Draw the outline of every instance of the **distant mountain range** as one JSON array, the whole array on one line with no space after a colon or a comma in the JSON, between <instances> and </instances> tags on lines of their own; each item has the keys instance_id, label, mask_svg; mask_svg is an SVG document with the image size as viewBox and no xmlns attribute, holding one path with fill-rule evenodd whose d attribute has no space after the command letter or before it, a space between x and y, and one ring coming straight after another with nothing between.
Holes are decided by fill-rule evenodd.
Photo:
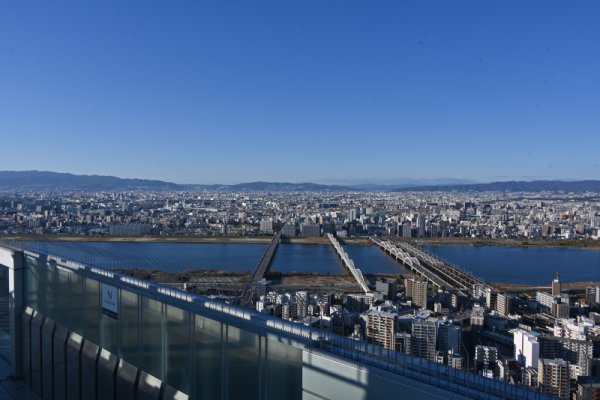
<instances>
[{"instance_id":1,"label":"distant mountain range","mask_svg":"<svg viewBox=\"0 0 600 400\"><path fill-rule=\"evenodd\" d=\"M538 180L536 181L508 181L487 183L444 185L432 185L413 187L404 187L391 190L395 192L422 191L441 191L462 192L466 191L481 192L486 191L509 192L542 192L546 191L553 192L600 192L600 180L565 181L557 180Z\"/></svg>"},{"instance_id":2,"label":"distant mountain range","mask_svg":"<svg viewBox=\"0 0 600 400\"><path fill-rule=\"evenodd\" d=\"M300 183L256 182L227 185L215 184L211 185L179 184L157 180L137 179L127 179L110 176L88 175L78 175L45 171L0 171L0 190L71 190L94 191L117 190L153 190L157 191L180 190L200 190L204 189L235 192L254 191L296 192L309 191L356 191L357 189L346 186L326 185L311 183Z\"/></svg>"},{"instance_id":3,"label":"distant mountain range","mask_svg":"<svg viewBox=\"0 0 600 400\"><path fill-rule=\"evenodd\" d=\"M420 191L447 191L462 192L466 191L533 192L551 191L556 192L600 192L600 180L570 181L551 180L525 181L511 181L487 183L461 183L426 185L413 182L393 186L389 184L372 184L328 185L312 183L266 182L261 181L228 185L216 184L207 185L199 184L179 184L157 180L137 179L127 179L110 176L88 175L79 175L42 171L0 171L0 190L70 190L93 191L122 190L151 190L158 191L181 190L205 190L240 192L256 191L273 192L320 192L382 191L401 192Z\"/></svg>"},{"instance_id":4,"label":"distant mountain range","mask_svg":"<svg viewBox=\"0 0 600 400\"><path fill-rule=\"evenodd\" d=\"M278 182L266 182L259 181L254 182L226 185L182 185L188 188L221 190L235 192L260 191L284 192L337 191L354 191L361 190L353 187L334 185L327 185L312 183L300 183Z\"/></svg>"},{"instance_id":5,"label":"distant mountain range","mask_svg":"<svg viewBox=\"0 0 600 400\"><path fill-rule=\"evenodd\" d=\"M43 171L0 171L0 190L30 189L43 190L87 190L91 191L114 190L177 190L181 186L173 183L155 180L137 179L126 179L110 176L88 175L77 175L66 173L62 173Z\"/></svg>"}]
</instances>

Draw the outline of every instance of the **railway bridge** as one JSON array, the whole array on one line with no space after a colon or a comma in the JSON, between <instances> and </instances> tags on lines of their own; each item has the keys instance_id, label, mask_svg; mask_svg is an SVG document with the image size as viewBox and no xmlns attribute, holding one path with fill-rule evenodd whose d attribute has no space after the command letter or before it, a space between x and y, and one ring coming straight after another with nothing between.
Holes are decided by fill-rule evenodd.
<instances>
[{"instance_id":1,"label":"railway bridge","mask_svg":"<svg viewBox=\"0 0 600 400\"><path fill-rule=\"evenodd\" d=\"M441 260L411 244L393 237L387 237L384 239L373 237L369 238L383 250L400 261L409 268L426 279L435 286L450 289L469 292L475 284L484 284L481 279L477 278L470 273L456 266Z\"/></svg>"}]
</instances>

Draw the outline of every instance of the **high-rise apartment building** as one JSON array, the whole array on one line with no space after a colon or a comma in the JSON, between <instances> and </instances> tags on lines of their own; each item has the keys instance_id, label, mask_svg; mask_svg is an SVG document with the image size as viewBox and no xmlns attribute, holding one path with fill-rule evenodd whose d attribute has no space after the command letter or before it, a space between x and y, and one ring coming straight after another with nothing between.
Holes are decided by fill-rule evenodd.
<instances>
[{"instance_id":1,"label":"high-rise apartment building","mask_svg":"<svg viewBox=\"0 0 600 400\"><path fill-rule=\"evenodd\" d=\"M425 217L423 214L419 214L418 218L417 219L417 223L418 235L419 237L423 237L425 234Z\"/></svg>"},{"instance_id":2,"label":"high-rise apartment building","mask_svg":"<svg viewBox=\"0 0 600 400\"><path fill-rule=\"evenodd\" d=\"M540 346L538 339L539 334L533 332L529 332L522 329L517 329L513 331L513 340L515 352L515 358L522 366L527 367L536 368L538 364L538 360L540 351Z\"/></svg>"},{"instance_id":3,"label":"high-rise apartment building","mask_svg":"<svg viewBox=\"0 0 600 400\"><path fill-rule=\"evenodd\" d=\"M566 319L570 317L571 306L568 304L555 301L552 305L552 314L555 318L562 319Z\"/></svg>"},{"instance_id":4,"label":"high-rise apartment building","mask_svg":"<svg viewBox=\"0 0 600 400\"><path fill-rule=\"evenodd\" d=\"M590 367L591 360L593 356L593 342L591 341L570 339L552 336L538 336L539 350L539 357L549 359L560 358L570 363L571 374L573 378L582 375L587 375Z\"/></svg>"},{"instance_id":5,"label":"high-rise apartment building","mask_svg":"<svg viewBox=\"0 0 600 400\"><path fill-rule=\"evenodd\" d=\"M425 358L431 361L435 361L436 351L437 326L435 321L416 319L412 325L412 332L411 351L413 356Z\"/></svg>"},{"instance_id":6,"label":"high-rise apartment building","mask_svg":"<svg viewBox=\"0 0 600 400\"><path fill-rule=\"evenodd\" d=\"M493 289L489 287L486 287L484 291L484 295L486 302L486 307L490 310L496 310L497 298L497 292Z\"/></svg>"},{"instance_id":7,"label":"high-rise apartment building","mask_svg":"<svg viewBox=\"0 0 600 400\"><path fill-rule=\"evenodd\" d=\"M513 298L510 295L502 293L498 293L496 297L496 310L499 315L504 316L508 316L512 311Z\"/></svg>"},{"instance_id":8,"label":"high-rise apartment building","mask_svg":"<svg viewBox=\"0 0 600 400\"><path fill-rule=\"evenodd\" d=\"M475 348L475 355L474 360L478 371L494 369L496 365L498 358L498 351L496 347L485 346L481 345L477 345Z\"/></svg>"},{"instance_id":9,"label":"high-rise apartment building","mask_svg":"<svg viewBox=\"0 0 600 400\"><path fill-rule=\"evenodd\" d=\"M317 237L321 235L321 228L319 224L316 224L306 223L301 226L301 233L303 237Z\"/></svg>"},{"instance_id":10,"label":"high-rise apartment building","mask_svg":"<svg viewBox=\"0 0 600 400\"><path fill-rule=\"evenodd\" d=\"M299 319L305 318L307 315L309 300L308 293L305 291L300 291L296 293L294 298L295 312L291 312Z\"/></svg>"},{"instance_id":11,"label":"high-rise apartment building","mask_svg":"<svg viewBox=\"0 0 600 400\"><path fill-rule=\"evenodd\" d=\"M373 304L374 300L374 296L371 294L350 294L346 296L346 306L349 310L354 312L361 313L369 309Z\"/></svg>"},{"instance_id":12,"label":"high-rise apartment building","mask_svg":"<svg viewBox=\"0 0 600 400\"><path fill-rule=\"evenodd\" d=\"M260 221L260 231L264 233L272 233L273 231L273 221L271 218L267 218Z\"/></svg>"},{"instance_id":13,"label":"high-rise apartment building","mask_svg":"<svg viewBox=\"0 0 600 400\"><path fill-rule=\"evenodd\" d=\"M590 305L591 306L595 306L599 304L600 304L600 286L590 286L586 288L586 303Z\"/></svg>"},{"instance_id":14,"label":"high-rise apartment building","mask_svg":"<svg viewBox=\"0 0 600 400\"><path fill-rule=\"evenodd\" d=\"M427 306L427 288L428 286L427 281L422 281L416 278L413 278L405 280L406 294L407 298L411 299L412 303L422 309L425 309Z\"/></svg>"},{"instance_id":15,"label":"high-rise apartment building","mask_svg":"<svg viewBox=\"0 0 600 400\"><path fill-rule=\"evenodd\" d=\"M461 354L455 353L451 350L448 352L447 359L447 365L453 368L458 369L463 369L464 360Z\"/></svg>"},{"instance_id":16,"label":"high-rise apartment building","mask_svg":"<svg viewBox=\"0 0 600 400\"><path fill-rule=\"evenodd\" d=\"M294 225L289 225L289 224L283 226L281 232L283 237L295 237L296 235L296 226Z\"/></svg>"},{"instance_id":17,"label":"high-rise apartment building","mask_svg":"<svg viewBox=\"0 0 600 400\"><path fill-rule=\"evenodd\" d=\"M412 337L410 333L406 332L399 332L401 333L396 333L395 340L395 350L402 353L407 354L411 354L411 347Z\"/></svg>"},{"instance_id":18,"label":"high-rise apartment building","mask_svg":"<svg viewBox=\"0 0 600 400\"><path fill-rule=\"evenodd\" d=\"M438 324L437 333L437 349L445 354L451 351L456 354L460 354L461 338L461 327L457 325L452 324L452 321L445 321Z\"/></svg>"},{"instance_id":19,"label":"high-rise apartment building","mask_svg":"<svg viewBox=\"0 0 600 400\"><path fill-rule=\"evenodd\" d=\"M395 349L396 345L396 334L395 323L397 315L393 313L374 309L370 309L367 313L366 330L367 342L377 344L389 349Z\"/></svg>"},{"instance_id":20,"label":"high-rise apartment building","mask_svg":"<svg viewBox=\"0 0 600 400\"><path fill-rule=\"evenodd\" d=\"M484 308L479 305L480 304L475 304L471 311L470 322L472 331L473 330L482 330L484 325Z\"/></svg>"},{"instance_id":21,"label":"high-rise apartment building","mask_svg":"<svg viewBox=\"0 0 600 400\"><path fill-rule=\"evenodd\" d=\"M541 392L547 394L558 397L560 399L569 399L570 390L569 383L569 363L562 359L548 359L540 358L538 361L538 380Z\"/></svg>"},{"instance_id":22,"label":"high-rise apartment building","mask_svg":"<svg viewBox=\"0 0 600 400\"><path fill-rule=\"evenodd\" d=\"M405 238L409 238L412 236L412 232L411 223L409 222L404 222L402 225L401 236Z\"/></svg>"},{"instance_id":23,"label":"high-rise apartment building","mask_svg":"<svg viewBox=\"0 0 600 400\"><path fill-rule=\"evenodd\" d=\"M535 298L538 304L538 307L542 312L549 313L552 311L552 306L554 302L554 296L552 296L552 294L544 292L536 292L536 296Z\"/></svg>"}]
</instances>

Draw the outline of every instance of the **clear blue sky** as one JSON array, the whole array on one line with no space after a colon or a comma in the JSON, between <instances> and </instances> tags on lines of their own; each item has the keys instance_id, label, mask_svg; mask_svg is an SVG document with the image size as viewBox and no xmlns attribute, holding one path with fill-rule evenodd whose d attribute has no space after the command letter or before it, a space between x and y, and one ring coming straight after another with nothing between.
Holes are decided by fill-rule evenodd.
<instances>
[{"instance_id":1,"label":"clear blue sky","mask_svg":"<svg viewBox=\"0 0 600 400\"><path fill-rule=\"evenodd\" d=\"M178 182L231 183L257 180L330 182L452 177L482 181L516 178L600 178L600 1L585 1L330 1L100 1L5 1L0 8L0 170L46 170L160 179Z\"/></svg>"}]
</instances>

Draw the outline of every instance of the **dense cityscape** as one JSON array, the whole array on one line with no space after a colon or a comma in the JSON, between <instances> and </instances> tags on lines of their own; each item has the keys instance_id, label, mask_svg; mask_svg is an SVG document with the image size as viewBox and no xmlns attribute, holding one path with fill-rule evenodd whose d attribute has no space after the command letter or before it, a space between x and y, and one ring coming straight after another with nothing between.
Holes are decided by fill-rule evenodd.
<instances>
[{"instance_id":1,"label":"dense cityscape","mask_svg":"<svg viewBox=\"0 0 600 400\"><path fill-rule=\"evenodd\" d=\"M289 236L316 236L334 232L338 237L353 236L388 235L437 238L446 237L516 239L598 239L600 235L600 196L595 193L447 193L441 192L375 193L355 192L351 193L259 192L244 193L200 192L103 192L95 193L77 191L72 193L32 192L7 192L0 194L0 232L4 235L121 235L252 236L270 234L287 225L285 234Z\"/></svg>"},{"instance_id":2,"label":"dense cityscape","mask_svg":"<svg viewBox=\"0 0 600 400\"><path fill-rule=\"evenodd\" d=\"M579 240L588 244L600 236L600 197L593 193L465 193L439 192L376 193L360 192L319 193L258 192L236 193L200 191L196 193L132 191L128 193L106 192L6 192L0 198L0 231L5 238L61 238L86 237L101 240L147 237L178 237L182 239L209 237L241 240L245 237L262 237L266 240L301 240L331 242L349 273L350 287L323 290L318 277L304 287L276 287L268 270L268 260L258 277L239 276L237 295L235 288L226 295L216 293L214 285L203 285L187 276L184 283L161 276L157 282L236 304L248 294L248 306L262 313L381 346L395 351L514 384L519 383L560 398L587 398L600 394L600 285L591 283L584 287L562 288L560 278L548 270L548 288L510 290L480 281L466 272L446 276L443 268L454 268L420 250L414 241L445 238L538 240L548 243ZM384 275L372 274L364 278L343 250L344 240L368 240L411 269L411 274ZM241 284L246 287L240 296Z\"/></svg>"}]
</instances>

